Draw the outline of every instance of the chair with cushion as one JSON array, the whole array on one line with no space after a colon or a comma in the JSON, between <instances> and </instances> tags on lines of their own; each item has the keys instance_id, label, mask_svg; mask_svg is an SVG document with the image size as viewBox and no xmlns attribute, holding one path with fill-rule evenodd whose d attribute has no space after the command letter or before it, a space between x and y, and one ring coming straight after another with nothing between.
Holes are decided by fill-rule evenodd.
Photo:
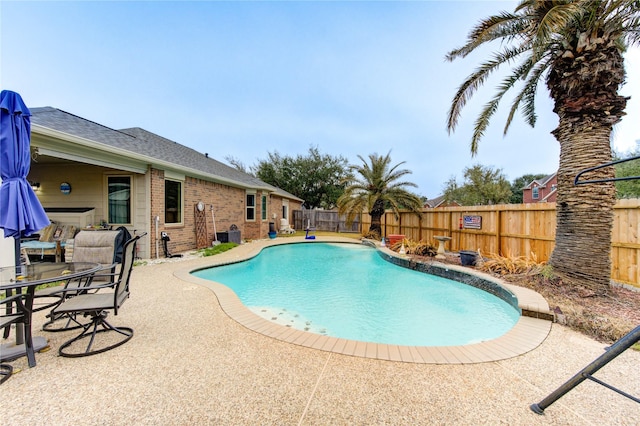
<instances>
[{"instance_id":1,"label":"chair with cushion","mask_svg":"<svg viewBox=\"0 0 640 426\"><path fill-rule=\"evenodd\" d=\"M28 255L39 256L42 261L45 256L55 256L55 262L61 262L68 241L73 238L77 231L76 227L72 225L67 225L52 223L38 232L40 236L38 240L34 240L28 239L21 242L21 246Z\"/></svg>"},{"instance_id":2,"label":"chair with cushion","mask_svg":"<svg viewBox=\"0 0 640 426\"><path fill-rule=\"evenodd\" d=\"M54 297L56 300L46 299L50 302L38 306L36 310L49 309L62 302L61 297L70 298L85 290L79 290L91 284L112 284L118 260L118 248L122 248L125 235L121 230L111 231L93 231L83 230L78 233L73 241L73 262L85 262L98 263L102 265L102 270L92 276L68 281L61 286L46 288L36 292L36 300ZM53 332L79 328L78 321L73 321L65 315L56 316L49 313L50 320L43 325L43 330ZM61 289L69 290L62 293Z\"/></svg>"},{"instance_id":3,"label":"chair with cushion","mask_svg":"<svg viewBox=\"0 0 640 426\"><path fill-rule=\"evenodd\" d=\"M117 315L119 310L130 294L129 284L135 255L135 247L138 240L146 234L146 232L131 239L125 244L122 255L122 263L117 278L113 284L91 284L83 289L82 293L69 298L63 298L61 304L55 307L52 311L54 315L64 314L74 319L79 315L90 316L91 320L86 324L76 323L84 329L79 335L61 345L59 349L59 355L66 357L79 357L92 355L113 349L129 341L133 335L133 329L126 327L115 327L106 320L110 311ZM92 290L102 290L96 292Z\"/></svg>"}]
</instances>

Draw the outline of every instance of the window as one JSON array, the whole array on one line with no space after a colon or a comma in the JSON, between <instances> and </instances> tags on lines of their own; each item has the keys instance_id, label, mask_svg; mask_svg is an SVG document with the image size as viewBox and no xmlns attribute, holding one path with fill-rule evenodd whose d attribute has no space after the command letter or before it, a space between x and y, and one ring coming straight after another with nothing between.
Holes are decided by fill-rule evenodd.
<instances>
[{"instance_id":1,"label":"window","mask_svg":"<svg viewBox=\"0 0 640 426\"><path fill-rule=\"evenodd\" d=\"M111 224L131 224L131 176L107 176L108 196L108 222Z\"/></svg>"},{"instance_id":2,"label":"window","mask_svg":"<svg viewBox=\"0 0 640 426\"><path fill-rule=\"evenodd\" d=\"M262 202L261 204L262 212L261 214L262 220L267 220L267 199L266 195L262 195Z\"/></svg>"},{"instance_id":3,"label":"window","mask_svg":"<svg viewBox=\"0 0 640 426\"><path fill-rule=\"evenodd\" d=\"M178 224L182 223L182 182L171 180L165 180L165 224Z\"/></svg>"},{"instance_id":4,"label":"window","mask_svg":"<svg viewBox=\"0 0 640 426\"><path fill-rule=\"evenodd\" d=\"M249 221L254 221L255 219L255 208L256 198L255 194L246 194L246 220Z\"/></svg>"},{"instance_id":5,"label":"window","mask_svg":"<svg viewBox=\"0 0 640 426\"><path fill-rule=\"evenodd\" d=\"M538 199L539 197L539 189L538 187L534 187L533 189L532 187L532 199Z\"/></svg>"}]
</instances>

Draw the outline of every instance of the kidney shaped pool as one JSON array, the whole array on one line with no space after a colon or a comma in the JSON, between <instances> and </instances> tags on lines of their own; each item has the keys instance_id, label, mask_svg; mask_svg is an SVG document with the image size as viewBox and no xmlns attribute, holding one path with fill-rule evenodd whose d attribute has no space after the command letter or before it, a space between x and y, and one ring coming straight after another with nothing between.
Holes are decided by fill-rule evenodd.
<instances>
[{"instance_id":1,"label":"kidney shaped pool","mask_svg":"<svg viewBox=\"0 0 640 426\"><path fill-rule=\"evenodd\" d=\"M466 284L397 266L381 258L375 249L364 245L343 243L304 243L282 245L266 248L257 256L247 261L195 271L194 276L224 284L236 293L244 305L267 320L306 331L340 338L369 342L413 346L456 346L476 343L497 338L512 328L519 319L520 313L518 309L495 295Z\"/></svg>"}]
</instances>

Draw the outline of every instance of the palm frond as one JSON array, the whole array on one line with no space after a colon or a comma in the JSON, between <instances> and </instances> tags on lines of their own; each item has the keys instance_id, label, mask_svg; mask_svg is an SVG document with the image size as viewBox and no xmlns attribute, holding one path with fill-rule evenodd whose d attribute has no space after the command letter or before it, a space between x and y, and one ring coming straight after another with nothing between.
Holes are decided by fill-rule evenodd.
<instances>
[{"instance_id":1,"label":"palm frond","mask_svg":"<svg viewBox=\"0 0 640 426\"><path fill-rule=\"evenodd\" d=\"M531 73L533 65L533 59L530 55L525 61L522 72L523 75L529 75L523 88L518 95L514 98L503 132L506 135L517 110L522 103L524 103L523 116L528 124L533 128L537 119L535 112L535 99L538 83L541 79L542 74L550 67L548 62L538 63Z\"/></svg>"},{"instance_id":2,"label":"palm frond","mask_svg":"<svg viewBox=\"0 0 640 426\"><path fill-rule=\"evenodd\" d=\"M450 109L448 114L447 125L449 135L453 132L457 126L460 114L462 109L480 86L484 83L491 73L495 71L503 64L512 60L519 55L527 50L527 46L518 46L513 48L507 48L500 52L494 54L492 59L484 63L470 76L463 83L459 88L455 95Z\"/></svg>"},{"instance_id":3,"label":"palm frond","mask_svg":"<svg viewBox=\"0 0 640 426\"><path fill-rule=\"evenodd\" d=\"M467 43L461 47L453 50L446 54L445 59L450 62L460 57L464 58L478 47L494 40L501 39L509 35L515 35L518 33L517 29L519 26L514 24L519 20L519 16L505 12L492 16L481 21L472 29L467 38Z\"/></svg>"},{"instance_id":4,"label":"palm frond","mask_svg":"<svg viewBox=\"0 0 640 426\"><path fill-rule=\"evenodd\" d=\"M567 27L584 13L583 2L579 1L559 4L556 2L545 2L551 6L547 11L545 8L543 16L538 19L536 27L536 32L533 36L533 57L536 62L538 57L542 55L550 41L558 34L562 34ZM542 8L536 9L541 13Z\"/></svg>"}]
</instances>

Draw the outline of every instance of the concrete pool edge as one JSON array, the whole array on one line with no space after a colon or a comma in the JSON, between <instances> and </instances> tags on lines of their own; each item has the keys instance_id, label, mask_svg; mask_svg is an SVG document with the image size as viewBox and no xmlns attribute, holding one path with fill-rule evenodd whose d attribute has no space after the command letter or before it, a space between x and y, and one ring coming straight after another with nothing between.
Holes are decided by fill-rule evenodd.
<instances>
[{"instance_id":1,"label":"concrete pool edge","mask_svg":"<svg viewBox=\"0 0 640 426\"><path fill-rule=\"evenodd\" d=\"M350 238L320 237L312 241L304 240L304 236L271 240L262 240L240 246L230 251L214 257L199 259L200 266L193 265L175 271L174 276L184 281L199 285L212 290L224 312L231 318L248 329L278 340L314 349L352 356L392 361L435 364L468 364L503 360L524 354L536 348L545 340L551 329L551 321L533 316L522 315L514 327L499 338L483 342L461 346L434 346L430 347L393 345L347 340L303 331L277 324L261 317L245 306L231 289L221 284L196 277L191 274L195 270L248 260L257 255L265 248L276 245L294 243L344 243L361 244L361 241ZM536 292L501 282L499 284L515 294L523 310L548 314L549 310L547 302ZM479 274L483 279L490 277L492 281L497 280L487 274L454 265L445 265L450 270L471 275Z\"/></svg>"}]
</instances>

